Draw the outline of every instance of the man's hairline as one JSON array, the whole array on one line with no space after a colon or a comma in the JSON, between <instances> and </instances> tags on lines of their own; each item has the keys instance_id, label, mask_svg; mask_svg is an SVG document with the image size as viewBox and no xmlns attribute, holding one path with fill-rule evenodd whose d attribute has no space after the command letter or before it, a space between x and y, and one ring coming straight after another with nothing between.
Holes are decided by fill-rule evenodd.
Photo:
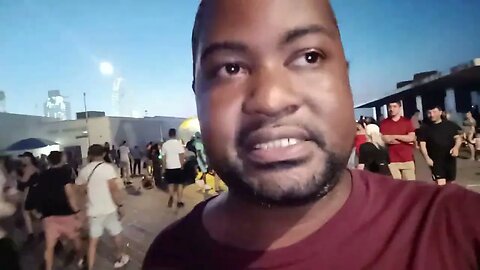
<instances>
[{"instance_id":1,"label":"man's hairline","mask_svg":"<svg viewBox=\"0 0 480 270\"><path fill-rule=\"evenodd\" d=\"M201 22L203 18L202 13L206 7L205 6L208 0L201 0L197 9L197 13L196 13L194 22L194 26L192 30L192 48L193 76L192 87L194 90L195 83L196 69L199 58L201 56L199 53L201 31ZM331 4L329 0L327 0L328 4L328 12L333 21L333 25L335 26L335 30L337 34L341 43L341 34L339 29L338 22L336 15ZM332 30L324 24L319 24L327 29Z\"/></svg>"}]
</instances>

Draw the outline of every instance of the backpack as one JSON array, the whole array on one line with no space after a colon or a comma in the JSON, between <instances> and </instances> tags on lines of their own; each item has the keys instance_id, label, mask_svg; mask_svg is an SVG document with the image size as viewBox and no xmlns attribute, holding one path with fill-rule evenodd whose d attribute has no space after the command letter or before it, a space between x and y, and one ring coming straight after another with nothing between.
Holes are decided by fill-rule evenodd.
<instances>
[{"instance_id":1,"label":"backpack","mask_svg":"<svg viewBox=\"0 0 480 270\"><path fill-rule=\"evenodd\" d=\"M186 145L186 149L191 152L195 153L196 156L197 152L196 154L197 151L194 145L194 141L193 139L189 141Z\"/></svg>"}]
</instances>

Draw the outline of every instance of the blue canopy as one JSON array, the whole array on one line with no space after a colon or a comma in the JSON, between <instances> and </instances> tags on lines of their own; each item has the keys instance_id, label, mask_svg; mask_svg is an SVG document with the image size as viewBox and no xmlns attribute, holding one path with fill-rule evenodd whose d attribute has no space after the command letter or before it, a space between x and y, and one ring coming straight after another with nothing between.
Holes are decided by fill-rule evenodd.
<instances>
[{"instance_id":1,"label":"blue canopy","mask_svg":"<svg viewBox=\"0 0 480 270\"><path fill-rule=\"evenodd\" d=\"M52 145L56 145L58 144L54 142L49 140L37 138L30 138L22 140L21 140L11 145L4 150L7 151L21 151L34 149L41 148Z\"/></svg>"}]
</instances>

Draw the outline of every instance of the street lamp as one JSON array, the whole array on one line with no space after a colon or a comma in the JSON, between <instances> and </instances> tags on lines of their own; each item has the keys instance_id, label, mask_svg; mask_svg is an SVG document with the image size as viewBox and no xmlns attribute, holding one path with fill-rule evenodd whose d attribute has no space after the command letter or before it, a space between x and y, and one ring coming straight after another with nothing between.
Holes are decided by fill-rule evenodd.
<instances>
[{"instance_id":1,"label":"street lamp","mask_svg":"<svg viewBox=\"0 0 480 270\"><path fill-rule=\"evenodd\" d=\"M91 146L90 137L90 135L88 121L89 116L88 115L87 105L86 98L86 92L83 93L84 101L84 106L85 116L86 132L88 144L89 148Z\"/></svg>"}]
</instances>

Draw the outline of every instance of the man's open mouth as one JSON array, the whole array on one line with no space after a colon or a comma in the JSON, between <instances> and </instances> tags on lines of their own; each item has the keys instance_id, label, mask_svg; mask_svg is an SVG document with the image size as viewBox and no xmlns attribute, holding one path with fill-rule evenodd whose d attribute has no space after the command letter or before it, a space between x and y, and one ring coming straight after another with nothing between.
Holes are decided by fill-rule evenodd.
<instances>
[{"instance_id":1,"label":"man's open mouth","mask_svg":"<svg viewBox=\"0 0 480 270\"><path fill-rule=\"evenodd\" d=\"M311 153L312 147L315 144L310 139L308 132L295 126L281 126L283 127L267 128L263 128L248 134L242 147L246 156L247 160L255 164L264 165L298 160L303 159Z\"/></svg>"}]
</instances>

